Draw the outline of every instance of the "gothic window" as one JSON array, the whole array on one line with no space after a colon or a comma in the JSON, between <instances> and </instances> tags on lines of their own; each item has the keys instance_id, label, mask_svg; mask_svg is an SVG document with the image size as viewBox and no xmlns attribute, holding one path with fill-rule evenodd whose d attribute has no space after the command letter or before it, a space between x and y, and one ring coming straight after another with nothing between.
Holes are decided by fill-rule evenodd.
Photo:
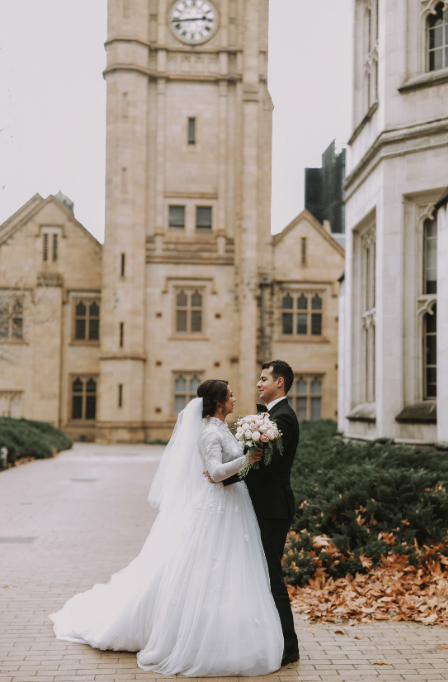
<instances>
[{"instance_id":1,"label":"gothic window","mask_svg":"<svg viewBox=\"0 0 448 682\"><path fill-rule=\"evenodd\" d=\"M423 238L424 242L423 255L423 296L418 300L422 307L419 312L423 313L422 323L423 343L423 398L429 400L435 400L437 396L437 281L437 221L428 217L423 223Z\"/></svg>"},{"instance_id":2,"label":"gothic window","mask_svg":"<svg viewBox=\"0 0 448 682\"><path fill-rule=\"evenodd\" d=\"M364 64L365 74L365 84L366 104L367 112L378 99L378 0L365 0L365 23L364 32L365 36L364 40L365 48Z\"/></svg>"},{"instance_id":3,"label":"gothic window","mask_svg":"<svg viewBox=\"0 0 448 682\"><path fill-rule=\"evenodd\" d=\"M22 391L6 390L0 392L0 416L6 417L21 418L22 416Z\"/></svg>"},{"instance_id":4,"label":"gothic window","mask_svg":"<svg viewBox=\"0 0 448 682\"><path fill-rule=\"evenodd\" d=\"M429 311L424 316L424 371L424 399L434 400L437 396L437 306L436 302Z\"/></svg>"},{"instance_id":5,"label":"gothic window","mask_svg":"<svg viewBox=\"0 0 448 682\"><path fill-rule=\"evenodd\" d=\"M0 301L0 339L23 339L23 302L21 298L8 297Z\"/></svg>"},{"instance_id":6,"label":"gothic window","mask_svg":"<svg viewBox=\"0 0 448 682\"><path fill-rule=\"evenodd\" d=\"M212 207L208 207L196 206L196 227L197 231L211 231L212 227Z\"/></svg>"},{"instance_id":7,"label":"gothic window","mask_svg":"<svg viewBox=\"0 0 448 682\"><path fill-rule=\"evenodd\" d=\"M321 295L317 293L303 293L287 293L282 298L282 318L281 322L283 335L300 336L322 336L322 315L323 301Z\"/></svg>"},{"instance_id":8,"label":"gothic window","mask_svg":"<svg viewBox=\"0 0 448 682\"><path fill-rule=\"evenodd\" d=\"M120 275L121 277L125 277L125 272L126 262L125 253L122 253L121 255L120 270Z\"/></svg>"},{"instance_id":9,"label":"gothic window","mask_svg":"<svg viewBox=\"0 0 448 682\"><path fill-rule=\"evenodd\" d=\"M437 294L437 221L432 219L426 219L424 225L424 294Z\"/></svg>"},{"instance_id":10,"label":"gothic window","mask_svg":"<svg viewBox=\"0 0 448 682\"><path fill-rule=\"evenodd\" d=\"M47 261L49 260L48 256L49 256L48 250L49 234L44 232L43 237L43 261Z\"/></svg>"},{"instance_id":11,"label":"gothic window","mask_svg":"<svg viewBox=\"0 0 448 682\"><path fill-rule=\"evenodd\" d=\"M123 384L119 384L118 387L118 407L120 407L120 409L123 405Z\"/></svg>"},{"instance_id":12,"label":"gothic window","mask_svg":"<svg viewBox=\"0 0 448 682\"><path fill-rule=\"evenodd\" d=\"M203 295L203 291L199 289L180 289L175 292L176 300L176 319L175 317L176 332L185 333L202 333Z\"/></svg>"},{"instance_id":13,"label":"gothic window","mask_svg":"<svg viewBox=\"0 0 448 682\"><path fill-rule=\"evenodd\" d=\"M428 18L428 61L429 71L433 71L448 67L448 10L444 11L444 3L441 2L436 5L434 14L430 14Z\"/></svg>"},{"instance_id":14,"label":"gothic window","mask_svg":"<svg viewBox=\"0 0 448 682\"><path fill-rule=\"evenodd\" d=\"M188 144L191 145L195 145L196 143L196 119L194 118L188 118Z\"/></svg>"},{"instance_id":15,"label":"gothic window","mask_svg":"<svg viewBox=\"0 0 448 682\"><path fill-rule=\"evenodd\" d=\"M290 405L295 411L299 421L315 421L321 419L322 407L322 376L314 376L298 375L295 378L292 386L288 394L288 401Z\"/></svg>"},{"instance_id":16,"label":"gothic window","mask_svg":"<svg viewBox=\"0 0 448 682\"><path fill-rule=\"evenodd\" d=\"M283 308L282 317L282 334L293 334L293 313L294 299L288 294L282 298L282 310Z\"/></svg>"},{"instance_id":17,"label":"gothic window","mask_svg":"<svg viewBox=\"0 0 448 682\"><path fill-rule=\"evenodd\" d=\"M43 241L43 245L42 256L44 262L48 262L51 260L55 263L58 259L58 234L53 232L52 233L44 232L42 236Z\"/></svg>"},{"instance_id":18,"label":"gothic window","mask_svg":"<svg viewBox=\"0 0 448 682\"><path fill-rule=\"evenodd\" d=\"M376 262L376 231L374 225L361 236L361 257L360 261L361 283L361 297L362 357L364 396L364 402L375 402L375 319L376 311L375 307L376 287L376 276L375 272Z\"/></svg>"},{"instance_id":19,"label":"gothic window","mask_svg":"<svg viewBox=\"0 0 448 682\"><path fill-rule=\"evenodd\" d=\"M175 414L179 414L191 400L197 397L197 389L201 382L200 373L178 372L174 378L174 410Z\"/></svg>"},{"instance_id":20,"label":"gothic window","mask_svg":"<svg viewBox=\"0 0 448 682\"><path fill-rule=\"evenodd\" d=\"M97 383L96 377L92 377L76 376L71 383L71 388L72 420L94 421L96 417Z\"/></svg>"},{"instance_id":21,"label":"gothic window","mask_svg":"<svg viewBox=\"0 0 448 682\"><path fill-rule=\"evenodd\" d=\"M169 229L185 229L185 206L171 205L169 207Z\"/></svg>"},{"instance_id":22,"label":"gothic window","mask_svg":"<svg viewBox=\"0 0 448 682\"><path fill-rule=\"evenodd\" d=\"M75 301L75 340L94 341L99 341L99 326L100 306L98 300L86 299Z\"/></svg>"}]
</instances>

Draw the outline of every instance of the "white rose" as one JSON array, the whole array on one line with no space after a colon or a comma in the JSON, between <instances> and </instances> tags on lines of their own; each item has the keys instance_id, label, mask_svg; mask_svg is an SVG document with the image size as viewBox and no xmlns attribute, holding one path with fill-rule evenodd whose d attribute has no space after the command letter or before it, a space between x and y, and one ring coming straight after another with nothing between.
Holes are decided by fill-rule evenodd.
<instances>
[{"instance_id":1,"label":"white rose","mask_svg":"<svg viewBox=\"0 0 448 682\"><path fill-rule=\"evenodd\" d=\"M261 435L259 431L254 431L252 435L252 440L256 442L259 441Z\"/></svg>"},{"instance_id":2,"label":"white rose","mask_svg":"<svg viewBox=\"0 0 448 682\"><path fill-rule=\"evenodd\" d=\"M263 419L259 418L260 419L257 419L255 423L256 423L257 428L261 427L263 424Z\"/></svg>"},{"instance_id":3,"label":"white rose","mask_svg":"<svg viewBox=\"0 0 448 682\"><path fill-rule=\"evenodd\" d=\"M245 434L246 439L251 439L252 437L252 431L249 429L246 430L244 436Z\"/></svg>"},{"instance_id":4,"label":"white rose","mask_svg":"<svg viewBox=\"0 0 448 682\"><path fill-rule=\"evenodd\" d=\"M250 424L250 429L252 432L256 431L257 428L255 424L253 423Z\"/></svg>"},{"instance_id":5,"label":"white rose","mask_svg":"<svg viewBox=\"0 0 448 682\"><path fill-rule=\"evenodd\" d=\"M252 447L253 443L252 441L246 441L246 444L249 448Z\"/></svg>"},{"instance_id":6,"label":"white rose","mask_svg":"<svg viewBox=\"0 0 448 682\"><path fill-rule=\"evenodd\" d=\"M274 440L275 436L275 435L272 429L268 429L268 431L266 433L270 440Z\"/></svg>"},{"instance_id":7,"label":"white rose","mask_svg":"<svg viewBox=\"0 0 448 682\"><path fill-rule=\"evenodd\" d=\"M262 433L265 433L268 428L269 427L268 426L264 425L264 424L260 426L258 430Z\"/></svg>"}]
</instances>

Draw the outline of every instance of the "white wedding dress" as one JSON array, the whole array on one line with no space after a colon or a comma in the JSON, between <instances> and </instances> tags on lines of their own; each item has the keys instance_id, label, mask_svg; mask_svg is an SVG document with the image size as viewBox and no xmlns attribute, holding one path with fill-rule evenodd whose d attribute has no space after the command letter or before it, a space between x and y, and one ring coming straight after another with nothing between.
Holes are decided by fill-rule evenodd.
<instances>
[{"instance_id":1,"label":"white wedding dress","mask_svg":"<svg viewBox=\"0 0 448 682\"><path fill-rule=\"evenodd\" d=\"M215 418L201 419L202 399L194 399L181 413L172 437L165 451L150 492L149 500L160 511L140 554L128 566L112 576L108 584L95 584L93 588L70 599L59 612L50 615L57 639L87 644L98 649L136 651L139 668L166 675L181 674L194 677L215 676L261 676L280 669L283 650L283 638L279 616L270 591L268 572L257 522L245 482L240 482L226 487L220 482L239 471L245 459L241 447L224 423ZM207 468L216 484L211 484L202 474Z\"/></svg>"}]
</instances>

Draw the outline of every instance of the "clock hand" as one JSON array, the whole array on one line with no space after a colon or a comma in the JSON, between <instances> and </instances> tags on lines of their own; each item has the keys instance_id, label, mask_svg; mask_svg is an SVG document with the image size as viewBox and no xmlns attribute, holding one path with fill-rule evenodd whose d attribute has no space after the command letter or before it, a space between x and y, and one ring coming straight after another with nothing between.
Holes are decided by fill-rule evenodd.
<instances>
[{"instance_id":1,"label":"clock hand","mask_svg":"<svg viewBox=\"0 0 448 682\"><path fill-rule=\"evenodd\" d=\"M207 17L203 16L203 17L192 18L186 19L173 19L172 22L173 23L189 22L194 21L200 21L207 20Z\"/></svg>"}]
</instances>

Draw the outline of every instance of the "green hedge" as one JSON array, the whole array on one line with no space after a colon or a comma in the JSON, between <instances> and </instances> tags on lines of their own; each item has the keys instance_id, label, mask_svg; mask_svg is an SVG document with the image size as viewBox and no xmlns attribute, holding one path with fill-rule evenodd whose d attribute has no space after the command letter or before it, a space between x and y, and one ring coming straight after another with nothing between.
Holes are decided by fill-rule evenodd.
<instances>
[{"instance_id":1,"label":"green hedge","mask_svg":"<svg viewBox=\"0 0 448 682\"><path fill-rule=\"evenodd\" d=\"M55 453L72 447L73 442L64 432L47 422L23 419L16 419L8 417L0 417L0 447L5 446L8 450L8 462L13 463L18 459L24 457L32 457L36 459L42 459L50 457Z\"/></svg>"},{"instance_id":2,"label":"green hedge","mask_svg":"<svg viewBox=\"0 0 448 682\"><path fill-rule=\"evenodd\" d=\"M448 556L447 530L448 526L448 453L426 449L395 445L391 441L383 442L376 441L363 444L335 440L336 426L332 421L302 423L300 443L292 474L292 484L298 507L291 529L283 561L286 580L291 584L302 585L319 569L336 578L365 571L362 562L364 557L371 558L375 566L388 551L409 555L410 564L418 565L422 546L438 546L439 551Z\"/></svg>"}]
</instances>

